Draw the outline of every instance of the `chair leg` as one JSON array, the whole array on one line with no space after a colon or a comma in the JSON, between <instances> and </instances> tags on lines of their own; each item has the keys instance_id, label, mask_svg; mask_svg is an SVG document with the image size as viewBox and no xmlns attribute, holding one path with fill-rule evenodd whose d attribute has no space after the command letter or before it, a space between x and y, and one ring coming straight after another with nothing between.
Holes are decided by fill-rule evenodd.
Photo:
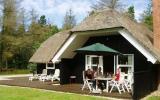
<instances>
[{"instance_id":1,"label":"chair leg","mask_svg":"<svg viewBox=\"0 0 160 100\"><path fill-rule=\"evenodd\" d=\"M82 90L84 90L86 83L86 82L85 80L82 88Z\"/></svg>"},{"instance_id":2,"label":"chair leg","mask_svg":"<svg viewBox=\"0 0 160 100\"><path fill-rule=\"evenodd\" d=\"M55 78L59 81L60 81L60 78Z\"/></svg>"},{"instance_id":3,"label":"chair leg","mask_svg":"<svg viewBox=\"0 0 160 100\"><path fill-rule=\"evenodd\" d=\"M119 93L121 94L121 91L124 91L125 92L124 88L121 84L115 83L114 83L111 88L110 92L110 94L115 86L117 88Z\"/></svg>"},{"instance_id":4,"label":"chair leg","mask_svg":"<svg viewBox=\"0 0 160 100\"><path fill-rule=\"evenodd\" d=\"M124 84L120 85L122 86L122 91L125 92Z\"/></svg>"},{"instance_id":5,"label":"chair leg","mask_svg":"<svg viewBox=\"0 0 160 100\"><path fill-rule=\"evenodd\" d=\"M120 94L121 94L121 91L119 85L120 87L120 85L116 83L116 86Z\"/></svg>"},{"instance_id":6,"label":"chair leg","mask_svg":"<svg viewBox=\"0 0 160 100\"><path fill-rule=\"evenodd\" d=\"M51 82L53 82L54 81L51 77Z\"/></svg>"},{"instance_id":7,"label":"chair leg","mask_svg":"<svg viewBox=\"0 0 160 100\"><path fill-rule=\"evenodd\" d=\"M86 82L91 93L92 90L90 84L87 82L89 81Z\"/></svg>"},{"instance_id":8,"label":"chair leg","mask_svg":"<svg viewBox=\"0 0 160 100\"><path fill-rule=\"evenodd\" d=\"M115 86L115 83L113 83L111 89L110 90L110 94Z\"/></svg>"},{"instance_id":9,"label":"chair leg","mask_svg":"<svg viewBox=\"0 0 160 100\"><path fill-rule=\"evenodd\" d=\"M128 92L130 92L129 87L129 85L128 87L126 83L124 83L124 85Z\"/></svg>"}]
</instances>

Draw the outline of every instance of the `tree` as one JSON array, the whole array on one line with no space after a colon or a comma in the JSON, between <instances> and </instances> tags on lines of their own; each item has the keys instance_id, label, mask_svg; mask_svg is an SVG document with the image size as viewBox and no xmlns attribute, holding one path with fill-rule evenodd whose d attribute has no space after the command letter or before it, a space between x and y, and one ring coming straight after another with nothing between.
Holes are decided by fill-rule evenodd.
<instances>
[{"instance_id":1,"label":"tree","mask_svg":"<svg viewBox=\"0 0 160 100\"><path fill-rule=\"evenodd\" d=\"M42 26L46 25L46 20L45 15L42 15L38 21L38 23Z\"/></svg>"},{"instance_id":2,"label":"tree","mask_svg":"<svg viewBox=\"0 0 160 100\"><path fill-rule=\"evenodd\" d=\"M35 10L33 8L30 12L31 18L30 17L31 23L29 27L29 32L32 34L36 34L36 30L39 30L40 26L40 24L38 24L37 19L38 16ZM39 34L39 33L38 32L38 34Z\"/></svg>"},{"instance_id":3,"label":"tree","mask_svg":"<svg viewBox=\"0 0 160 100\"><path fill-rule=\"evenodd\" d=\"M35 51L40 45L42 42L55 33L57 33L59 30L56 25L50 25L46 23L47 21L44 15L39 18L39 22L38 19L38 15L37 15L35 10L33 8L32 11L30 13L31 17L29 21L27 19L27 21L32 23L27 23L28 27L27 31L25 31L26 23L26 14L24 9L19 9L17 5L18 5L20 0L0 0L0 3L3 10L2 11L1 23L0 22L2 29L1 27L0 42L0 57L1 55L0 62L1 63L0 67L2 66L6 66L6 68L10 67L15 68L27 68L28 62L28 61Z\"/></svg>"},{"instance_id":4,"label":"tree","mask_svg":"<svg viewBox=\"0 0 160 100\"><path fill-rule=\"evenodd\" d=\"M134 6L131 6L128 8L127 15L133 20L135 20L135 16L134 13L135 15Z\"/></svg>"},{"instance_id":5,"label":"tree","mask_svg":"<svg viewBox=\"0 0 160 100\"><path fill-rule=\"evenodd\" d=\"M152 9L152 0L150 0L150 3L149 1L147 9L143 12L141 20L142 24L143 23L151 30L153 30L153 22Z\"/></svg>"},{"instance_id":6,"label":"tree","mask_svg":"<svg viewBox=\"0 0 160 100\"><path fill-rule=\"evenodd\" d=\"M15 0L1 0L3 10L2 11L3 15L2 16L2 28L1 49L2 62L5 62L6 63L6 67L8 67L8 60L10 60L13 56L15 52L14 51L14 47L12 43L16 42L11 40L16 40L15 36L14 36L16 32L17 22L17 1Z\"/></svg>"},{"instance_id":7,"label":"tree","mask_svg":"<svg viewBox=\"0 0 160 100\"><path fill-rule=\"evenodd\" d=\"M93 6L93 9L97 10L108 9L121 10L123 7L122 1L121 3L119 0L100 0L95 4L93 4L92 8Z\"/></svg>"},{"instance_id":8,"label":"tree","mask_svg":"<svg viewBox=\"0 0 160 100\"><path fill-rule=\"evenodd\" d=\"M67 30L73 28L76 24L75 16L73 14L72 9L69 9L69 11L67 11L65 15L63 24L62 28L63 30Z\"/></svg>"},{"instance_id":9,"label":"tree","mask_svg":"<svg viewBox=\"0 0 160 100\"><path fill-rule=\"evenodd\" d=\"M25 11L23 7L18 14L20 15L18 15L17 24L17 34L19 35L23 35L25 32L25 28L26 24L24 23L26 23L25 19L26 19L25 15Z\"/></svg>"},{"instance_id":10,"label":"tree","mask_svg":"<svg viewBox=\"0 0 160 100\"><path fill-rule=\"evenodd\" d=\"M3 12L2 27L2 34L14 34L16 30L16 23L17 25L16 20L17 20L16 17L17 17L16 13L17 15L16 2L17 4L16 0L2 0Z\"/></svg>"},{"instance_id":11,"label":"tree","mask_svg":"<svg viewBox=\"0 0 160 100\"><path fill-rule=\"evenodd\" d=\"M2 65L2 33L0 31L0 68ZM2 19L1 21L2 17L0 15L0 29L2 25Z\"/></svg>"},{"instance_id":12,"label":"tree","mask_svg":"<svg viewBox=\"0 0 160 100\"><path fill-rule=\"evenodd\" d=\"M6 63L5 64L6 69L8 67L8 63L13 57L15 53L17 48L15 40L17 39L13 37L15 36L9 35L3 35L2 44L3 42L3 47L2 58L2 62Z\"/></svg>"}]
</instances>

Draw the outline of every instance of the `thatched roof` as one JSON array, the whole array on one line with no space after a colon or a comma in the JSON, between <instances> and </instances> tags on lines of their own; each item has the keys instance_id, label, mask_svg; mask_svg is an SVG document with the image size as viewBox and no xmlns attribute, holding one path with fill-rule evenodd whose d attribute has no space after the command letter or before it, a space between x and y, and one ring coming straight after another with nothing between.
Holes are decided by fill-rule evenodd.
<instances>
[{"instance_id":1,"label":"thatched roof","mask_svg":"<svg viewBox=\"0 0 160 100\"><path fill-rule=\"evenodd\" d=\"M121 27L121 25L118 21L113 11L112 10L108 10L108 11L95 12L95 13L89 16L83 21L78 25L73 28L72 31L76 32L79 31L86 31L95 30L104 29L108 28Z\"/></svg>"},{"instance_id":2,"label":"thatched roof","mask_svg":"<svg viewBox=\"0 0 160 100\"><path fill-rule=\"evenodd\" d=\"M146 26L136 22L132 20L127 16L123 14L121 14L113 10L105 10L103 11L95 12L94 14L89 16L81 23L75 27L70 31L75 32L81 32L97 30L108 29L113 28L122 27L126 30L130 32L130 36L131 35L147 50L151 53L160 61L160 51L156 50L155 49L153 46L153 32L146 27Z\"/></svg>"},{"instance_id":3,"label":"thatched roof","mask_svg":"<svg viewBox=\"0 0 160 100\"><path fill-rule=\"evenodd\" d=\"M44 42L41 44L41 45L30 59L29 62L40 63L48 63L50 61L60 48L65 42L69 37L70 36L70 32L68 31L63 31L65 32L61 32L57 33L49 38Z\"/></svg>"},{"instance_id":4,"label":"thatched roof","mask_svg":"<svg viewBox=\"0 0 160 100\"><path fill-rule=\"evenodd\" d=\"M95 31L106 29L123 28L123 29L128 31L143 47L153 55L160 61L160 52L153 47L153 32L151 31L143 25L136 22L132 20L126 16L119 13L115 11L111 10L105 10L103 11L99 11L89 16L83 21L78 25L76 26L69 32L61 32L54 35L45 41L36 52L32 57L30 60L30 62L41 63L45 63L50 61L61 47L64 43L69 37L70 32L72 32L73 33L82 32Z\"/></svg>"}]
</instances>

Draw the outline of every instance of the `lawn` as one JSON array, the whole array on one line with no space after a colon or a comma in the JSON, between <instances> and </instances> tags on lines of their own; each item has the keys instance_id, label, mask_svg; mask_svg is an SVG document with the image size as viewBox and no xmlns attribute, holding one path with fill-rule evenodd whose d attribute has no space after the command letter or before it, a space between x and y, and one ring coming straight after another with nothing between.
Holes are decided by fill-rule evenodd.
<instances>
[{"instance_id":1,"label":"lawn","mask_svg":"<svg viewBox=\"0 0 160 100\"><path fill-rule=\"evenodd\" d=\"M73 94L61 93L48 91L37 89L28 88L12 87L0 86L0 100L106 100L106 98L102 98L90 96L85 96L77 94Z\"/></svg>"},{"instance_id":2,"label":"lawn","mask_svg":"<svg viewBox=\"0 0 160 100\"><path fill-rule=\"evenodd\" d=\"M0 75L9 75L22 74L30 74L31 73L30 70L26 69L15 69L12 71L6 71L0 72Z\"/></svg>"},{"instance_id":3,"label":"lawn","mask_svg":"<svg viewBox=\"0 0 160 100\"><path fill-rule=\"evenodd\" d=\"M148 100L160 100L160 96L152 96L147 99Z\"/></svg>"}]
</instances>

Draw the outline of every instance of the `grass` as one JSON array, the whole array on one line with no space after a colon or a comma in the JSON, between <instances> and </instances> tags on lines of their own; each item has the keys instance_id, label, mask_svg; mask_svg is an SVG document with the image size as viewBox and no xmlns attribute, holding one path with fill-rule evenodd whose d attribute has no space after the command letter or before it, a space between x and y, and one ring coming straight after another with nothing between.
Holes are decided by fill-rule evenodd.
<instances>
[{"instance_id":1,"label":"grass","mask_svg":"<svg viewBox=\"0 0 160 100\"><path fill-rule=\"evenodd\" d=\"M12 71L6 71L0 72L0 75L7 75L20 74L27 74L31 73L30 70L26 69L16 69Z\"/></svg>"},{"instance_id":2,"label":"grass","mask_svg":"<svg viewBox=\"0 0 160 100\"><path fill-rule=\"evenodd\" d=\"M148 100L160 100L160 96L152 96L147 99Z\"/></svg>"},{"instance_id":3,"label":"grass","mask_svg":"<svg viewBox=\"0 0 160 100\"><path fill-rule=\"evenodd\" d=\"M12 87L0 86L0 100L106 100L106 98L102 98L90 96L85 96L77 94L71 94L63 93L53 92L37 89L28 88Z\"/></svg>"}]
</instances>

